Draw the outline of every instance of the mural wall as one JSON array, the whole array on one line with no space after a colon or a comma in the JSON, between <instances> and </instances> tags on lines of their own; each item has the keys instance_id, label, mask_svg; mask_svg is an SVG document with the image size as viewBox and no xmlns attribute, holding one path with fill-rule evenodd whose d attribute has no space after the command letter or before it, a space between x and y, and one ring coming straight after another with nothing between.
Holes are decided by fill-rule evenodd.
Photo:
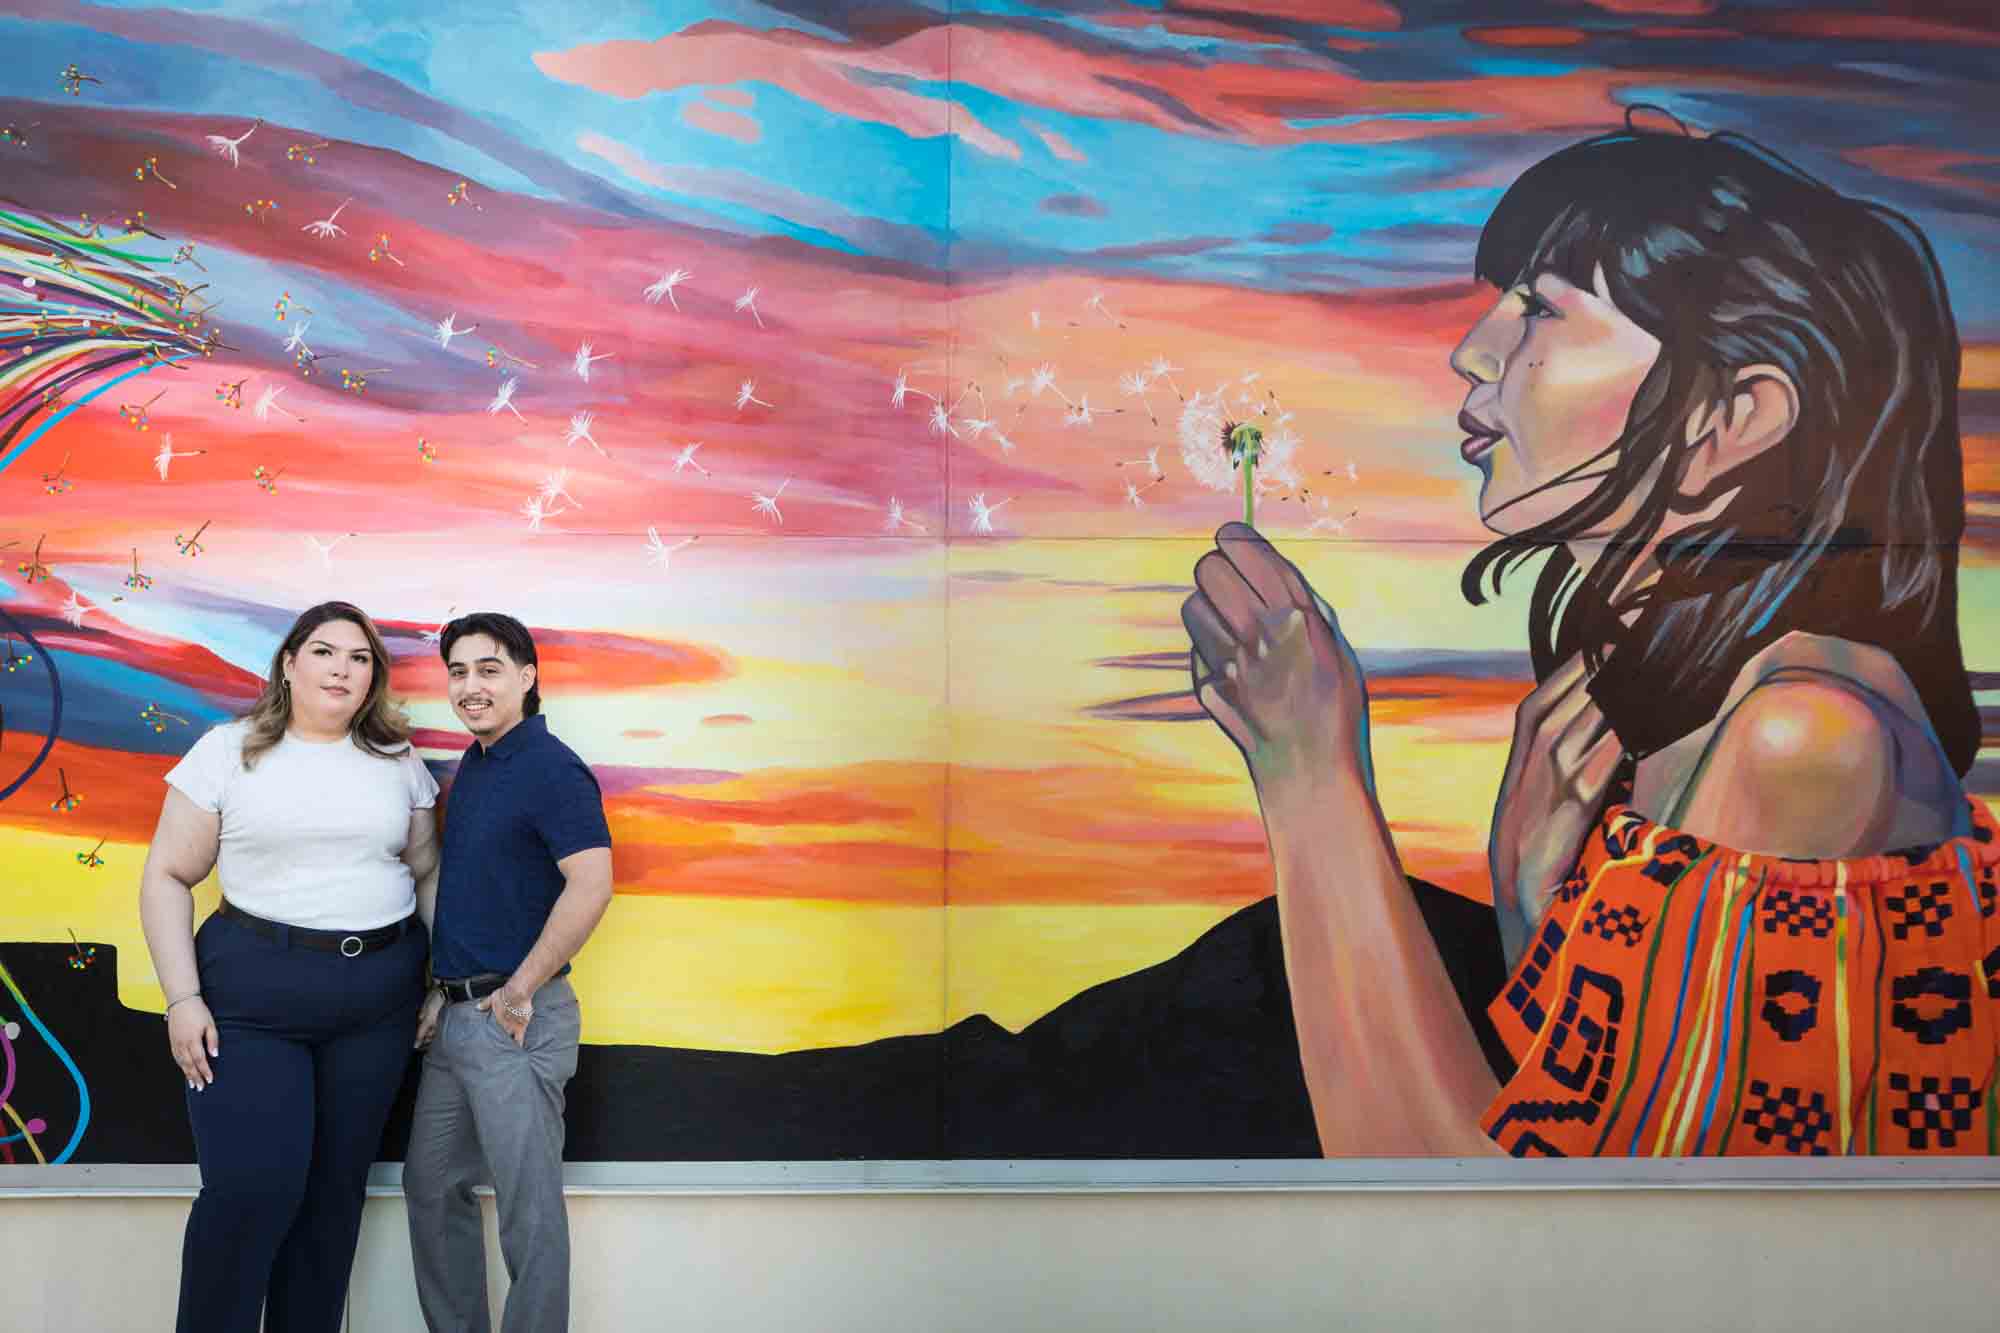
<instances>
[{"instance_id":1,"label":"mural wall","mask_svg":"<svg viewBox=\"0 0 2000 1333\"><path fill-rule=\"evenodd\" d=\"M2000 158L1988 93L2000 29L1980 5L1639 0L1256 0L587 6L0 3L0 987L0 1164L192 1160L135 902L165 772L204 730L245 707L293 615L333 596L369 609L441 782L463 748L434 644L451 615L504 609L535 627L551 726L595 766L616 840L617 901L576 968L588 1043L570 1101L577 1160L1902 1152L1996 1150L1991 760L1977 758L2000 601Z\"/></svg>"}]
</instances>

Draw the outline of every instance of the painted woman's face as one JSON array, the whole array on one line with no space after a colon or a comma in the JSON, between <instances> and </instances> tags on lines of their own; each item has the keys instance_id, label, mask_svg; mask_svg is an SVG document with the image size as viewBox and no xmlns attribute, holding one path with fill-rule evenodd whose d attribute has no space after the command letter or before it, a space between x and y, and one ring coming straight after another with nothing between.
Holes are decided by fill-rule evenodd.
<instances>
[{"instance_id":1,"label":"painted woman's face","mask_svg":"<svg viewBox=\"0 0 2000 1333\"><path fill-rule=\"evenodd\" d=\"M1460 417L1463 456L1484 474L1479 504L1482 523L1498 534L1517 534L1562 513L1587 496L1609 468L1612 459L1598 457L1624 433L1635 394L1659 355L1660 343L1617 309L1606 293L1601 269L1594 290L1583 290L1548 272L1503 293L1455 349L1450 364L1472 387Z\"/></svg>"}]
</instances>

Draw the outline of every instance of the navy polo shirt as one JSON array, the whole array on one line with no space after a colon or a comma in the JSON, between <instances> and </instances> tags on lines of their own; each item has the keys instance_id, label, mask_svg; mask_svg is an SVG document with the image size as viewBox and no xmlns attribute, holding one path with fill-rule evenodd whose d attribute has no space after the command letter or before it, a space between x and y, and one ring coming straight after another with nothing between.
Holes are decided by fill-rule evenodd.
<instances>
[{"instance_id":1,"label":"navy polo shirt","mask_svg":"<svg viewBox=\"0 0 2000 1333\"><path fill-rule=\"evenodd\" d=\"M462 755L446 807L432 945L434 975L444 978L513 973L531 950L566 884L556 862L578 851L611 845L598 783L586 763L548 730L545 716L527 716L489 749L476 742Z\"/></svg>"}]
</instances>

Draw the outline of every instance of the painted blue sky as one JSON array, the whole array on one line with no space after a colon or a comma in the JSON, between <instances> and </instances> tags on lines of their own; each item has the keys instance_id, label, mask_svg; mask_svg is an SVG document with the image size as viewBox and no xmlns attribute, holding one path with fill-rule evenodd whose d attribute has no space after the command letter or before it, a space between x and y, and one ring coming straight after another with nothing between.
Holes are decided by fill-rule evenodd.
<instances>
[{"instance_id":1,"label":"painted blue sky","mask_svg":"<svg viewBox=\"0 0 2000 1333\"><path fill-rule=\"evenodd\" d=\"M58 119L78 103L271 124L402 153L484 185L637 218L654 216L970 275L1039 270L1132 273L1310 292L1410 286L1464 277L1476 229L1513 174L1557 145L1616 124L1626 106L1656 103L1700 128L1749 132L1835 184L1911 210L1937 243L1970 334L2000 328L2000 288L1988 276L2000 157L1971 148L2000 138L1987 93L1999 29L1964 5L1724 4L1695 0L1142 3L665 3L592 5L195 3L176 7L21 0L0 6L9 118ZM103 81L68 99L56 76L71 61Z\"/></svg>"}]
</instances>

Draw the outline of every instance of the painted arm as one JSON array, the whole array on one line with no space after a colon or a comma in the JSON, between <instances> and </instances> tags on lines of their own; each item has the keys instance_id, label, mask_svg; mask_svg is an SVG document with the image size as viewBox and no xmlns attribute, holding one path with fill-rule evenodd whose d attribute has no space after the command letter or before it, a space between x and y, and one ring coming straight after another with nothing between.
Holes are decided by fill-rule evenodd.
<instances>
[{"instance_id":1,"label":"painted arm","mask_svg":"<svg viewBox=\"0 0 2000 1333\"><path fill-rule=\"evenodd\" d=\"M1358 659L1294 566L1245 526L1230 524L1218 533L1218 548L1196 564L1197 591L1182 608L1195 648L1197 697L1244 755L1256 788L1273 856L1284 950L1301 1059L1324 1155L1481 1155L1497 1151L1478 1124L1497 1087L1408 886L1373 788L1367 744L1365 683Z\"/></svg>"},{"instance_id":2,"label":"painted arm","mask_svg":"<svg viewBox=\"0 0 2000 1333\"><path fill-rule=\"evenodd\" d=\"M208 1058L219 1054L219 1042L212 1017L202 997L193 941L193 887L205 879L215 864L219 848L220 815L200 809L176 788L169 787L142 873L139 904L142 927L168 1009L166 1016L170 1050L192 1088L204 1088L214 1081Z\"/></svg>"},{"instance_id":3,"label":"painted arm","mask_svg":"<svg viewBox=\"0 0 2000 1333\"><path fill-rule=\"evenodd\" d=\"M524 1042L535 992L582 948L611 903L613 894L612 857L608 846L581 850L556 862L566 882L537 940L520 966L498 992L478 1002L480 1008L490 1010L518 1044Z\"/></svg>"}]
</instances>

